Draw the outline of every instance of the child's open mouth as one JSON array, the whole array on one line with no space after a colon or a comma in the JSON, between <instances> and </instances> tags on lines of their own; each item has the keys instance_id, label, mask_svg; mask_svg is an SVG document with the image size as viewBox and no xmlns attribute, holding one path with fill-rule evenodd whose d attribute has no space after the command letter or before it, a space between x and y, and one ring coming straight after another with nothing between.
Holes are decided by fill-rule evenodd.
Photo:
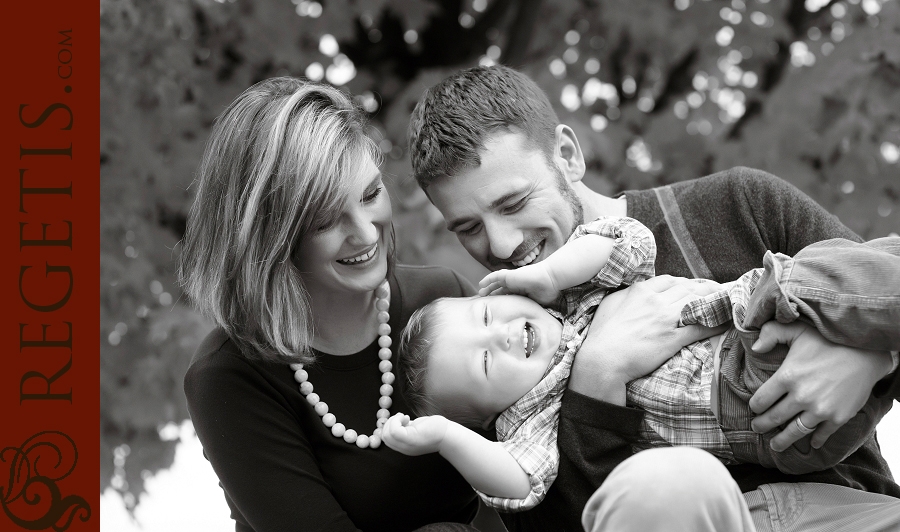
<instances>
[{"instance_id":1,"label":"child's open mouth","mask_svg":"<svg viewBox=\"0 0 900 532\"><path fill-rule=\"evenodd\" d=\"M536 341L537 339L534 328L530 324L526 322L523 331L523 344L526 358L529 358L533 353L537 343Z\"/></svg>"}]
</instances>

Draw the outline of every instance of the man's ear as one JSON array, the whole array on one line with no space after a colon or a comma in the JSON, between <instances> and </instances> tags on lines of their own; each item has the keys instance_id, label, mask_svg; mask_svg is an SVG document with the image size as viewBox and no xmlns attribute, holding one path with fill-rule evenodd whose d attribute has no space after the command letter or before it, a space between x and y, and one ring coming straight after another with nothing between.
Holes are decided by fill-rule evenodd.
<instances>
[{"instance_id":1,"label":"man's ear","mask_svg":"<svg viewBox=\"0 0 900 532\"><path fill-rule=\"evenodd\" d=\"M574 132L570 127L560 123L555 130L555 155L563 173L567 180L571 183L579 182L583 178L586 168L584 157L577 138Z\"/></svg>"}]
</instances>

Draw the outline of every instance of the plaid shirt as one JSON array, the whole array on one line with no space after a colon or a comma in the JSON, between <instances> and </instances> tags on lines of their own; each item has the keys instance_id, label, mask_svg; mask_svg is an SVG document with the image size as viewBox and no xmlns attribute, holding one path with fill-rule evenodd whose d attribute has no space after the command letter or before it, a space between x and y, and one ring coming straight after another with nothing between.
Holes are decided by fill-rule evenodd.
<instances>
[{"instance_id":1,"label":"plaid shirt","mask_svg":"<svg viewBox=\"0 0 900 532\"><path fill-rule=\"evenodd\" d=\"M725 434L718 421L711 405L712 390L716 376L714 353L711 342L707 339L686 346L651 374L628 383L626 387L626 406L642 408L645 412L639 432L640 439L632 443L636 450L665 446L691 446L706 450L726 464L737 463ZM749 271L737 281L724 284L722 290L687 303L682 310L680 325L698 324L711 327L732 321L742 323L752 288L757 285L763 269ZM736 328L732 327L719 339L723 355L731 352L733 346L740 346Z\"/></svg>"},{"instance_id":2,"label":"plaid shirt","mask_svg":"<svg viewBox=\"0 0 900 532\"><path fill-rule=\"evenodd\" d=\"M530 509L541 501L557 475L559 459L557 445L558 411L574 357L580 348L596 307L612 287L633 283L653 276L656 250L652 233L637 221L627 218L601 218L577 229L570 240L590 233L616 238L616 244L608 264L590 283L565 291L562 312L547 310L564 323L561 342L542 381L499 416L496 425L498 440L529 475L532 490L525 499L507 499L480 494L487 504L502 511L512 512ZM709 339L685 347L650 375L629 382L626 387L626 405L643 409L644 415L638 441L631 442L636 450L660 446L687 445L701 448L715 455L726 464L736 463L725 435L711 408L710 396L715 376L714 354ZM751 292L764 272L761 268L748 272L736 281L724 284L722 290L690 302L682 310L681 325L698 324L712 327L732 321L742 323ZM723 355L729 353L730 346L738 344L736 330L733 326L721 339Z\"/></svg>"},{"instance_id":3,"label":"plaid shirt","mask_svg":"<svg viewBox=\"0 0 900 532\"><path fill-rule=\"evenodd\" d=\"M628 218L602 217L592 222L578 227L569 240L592 234L613 238L615 243L607 264L590 282L564 291L559 310L546 309L562 322L563 330L560 344L543 378L536 386L498 417L496 424L497 439L529 475L532 490L525 499L507 499L478 493L487 504L502 511L511 512L530 509L541 501L557 475L559 458L557 446L557 422L562 393L566 386L571 365L591 322L594 309L610 289L653 277L656 248L653 233L638 221Z\"/></svg>"}]
</instances>

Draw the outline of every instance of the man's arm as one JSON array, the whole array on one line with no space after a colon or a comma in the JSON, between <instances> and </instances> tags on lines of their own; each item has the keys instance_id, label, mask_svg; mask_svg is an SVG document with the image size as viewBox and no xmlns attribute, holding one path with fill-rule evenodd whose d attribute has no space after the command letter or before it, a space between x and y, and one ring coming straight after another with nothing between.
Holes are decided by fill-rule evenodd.
<instances>
[{"instance_id":1,"label":"man's arm","mask_svg":"<svg viewBox=\"0 0 900 532\"><path fill-rule=\"evenodd\" d=\"M498 442L492 442L471 430L441 416L424 416L411 421L408 416L398 413L391 417L383 428L383 441L392 449L411 456L437 452L452 464L474 488L488 495L510 499L524 499L531 492L531 484L527 474L509 452Z\"/></svg>"},{"instance_id":2,"label":"man's arm","mask_svg":"<svg viewBox=\"0 0 900 532\"><path fill-rule=\"evenodd\" d=\"M625 406L625 384L655 370L685 345L724 331L728 324L713 328L696 325L678 326L682 310L686 303L696 298L711 294L721 289L721 285L714 282L701 282L668 276L658 276L609 295L599 305L587 335L574 361L568 387L588 397L621 406Z\"/></svg>"},{"instance_id":3,"label":"man's arm","mask_svg":"<svg viewBox=\"0 0 900 532\"><path fill-rule=\"evenodd\" d=\"M875 357L870 351L845 347L829 342L818 331L812 330L790 345L788 354L778 371L756 392L749 405L759 415L754 422L755 431L765 432L776 428L804 412L804 419L820 422L810 443L818 448L841 426L861 408L876 385L885 375L884 364L890 360L887 351ZM755 222L769 250L793 256L813 243L834 238L842 238L858 242L862 239L816 202L787 182L764 172L739 168L734 174L740 192L752 209ZM772 441L786 447L801 437L789 427Z\"/></svg>"}]
</instances>

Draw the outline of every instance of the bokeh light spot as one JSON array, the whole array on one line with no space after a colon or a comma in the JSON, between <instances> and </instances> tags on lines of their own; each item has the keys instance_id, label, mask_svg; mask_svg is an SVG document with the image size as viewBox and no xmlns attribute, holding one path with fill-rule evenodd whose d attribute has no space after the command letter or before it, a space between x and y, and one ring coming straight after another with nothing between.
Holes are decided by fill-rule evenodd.
<instances>
[{"instance_id":1,"label":"bokeh light spot","mask_svg":"<svg viewBox=\"0 0 900 532\"><path fill-rule=\"evenodd\" d=\"M900 161L900 147L890 142L885 141L881 144L880 148L880 152L885 161L890 164L894 164Z\"/></svg>"},{"instance_id":2,"label":"bokeh light spot","mask_svg":"<svg viewBox=\"0 0 900 532\"><path fill-rule=\"evenodd\" d=\"M327 68L325 76L329 83L338 86L346 84L356 76L356 71L355 66L351 60L344 54L338 54L334 59L334 63Z\"/></svg>"},{"instance_id":3,"label":"bokeh light spot","mask_svg":"<svg viewBox=\"0 0 900 532\"><path fill-rule=\"evenodd\" d=\"M708 86L708 75L704 71L700 71L696 73L692 79L692 85L695 90L700 91L705 90Z\"/></svg>"},{"instance_id":4,"label":"bokeh light spot","mask_svg":"<svg viewBox=\"0 0 900 532\"><path fill-rule=\"evenodd\" d=\"M874 15L878 14L881 10L882 6L880 0L862 0L861 5L864 12L868 15Z\"/></svg>"},{"instance_id":5,"label":"bokeh light spot","mask_svg":"<svg viewBox=\"0 0 900 532\"><path fill-rule=\"evenodd\" d=\"M734 35L734 29L729 26L724 26L717 32L715 36L715 40L718 45L723 47L730 45L733 39Z\"/></svg>"},{"instance_id":6,"label":"bokeh light spot","mask_svg":"<svg viewBox=\"0 0 900 532\"><path fill-rule=\"evenodd\" d=\"M747 88L753 88L757 85L758 81L758 76L755 72L749 71L743 74L741 81L742 85Z\"/></svg>"},{"instance_id":7,"label":"bokeh light spot","mask_svg":"<svg viewBox=\"0 0 900 532\"><path fill-rule=\"evenodd\" d=\"M549 69L552 75L557 79L561 79L565 76L566 72L566 65L560 58L555 58L549 62Z\"/></svg>"},{"instance_id":8,"label":"bokeh light spot","mask_svg":"<svg viewBox=\"0 0 900 532\"><path fill-rule=\"evenodd\" d=\"M581 99L579 95L578 88L572 84L567 84L562 88L560 99L560 103L568 110L574 112L581 106Z\"/></svg>"},{"instance_id":9,"label":"bokeh light spot","mask_svg":"<svg viewBox=\"0 0 900 532\"><path fill-rule=\"evenodd\" d=\"M314 62L309 64L305 70L305 74L308 79L315 81L320 81L324 78L325 71L324 67L318 62Z\"/></svg>"},{"instance_id":10,"label":"bokeh light spot","mask_svg":"<svg viewBox=\"0 0 900 532\"><path fill-rule=\"evenodd\" d=\"M842 41L845 37L847 33L844 24L839 21L835 21L832 25L831 32L831 39L836 43Z\"/></svg>"},{"instance_id":11,"label":"bokeh light spot","mask_svg":"<svg viewBox=\"0 0 900 532\"><path fill-rule=\"evenodd\" d=\"M643 96L638 99L637 106L639 110L643 112L648 113L654 109L655 103L654 99L649 96Z\"/></svg>"},{"instance_id":12,"label":"bokeh light spot","mask_svg":"<svg viewBox=\"0 0 900 532\"><path fill-rule=\"evenodd\" d=\"M688 94L686 99L687 103L690 107L695 109L700 107L703 103L705 98L702 93L696 92L692 92Z\"/></svg>"},{"instance_id":13,"label":"bokeh light spot","mask_svg":"<svg viewBox=\"0 0 900 532\"><path fill-rule=\"evenodd\" d=\"M590 121L590 125L593 130L597 132L601 132L607 127L608 123L608 119L602 115L596 114L591 117Z\"/></svg>"},{"instance_id":14,"label":"bokeh light spot","mask_svg":"<svg viewBox=\"0 0 900 532\"><path fill-rule=\"evenodd\" d=\"M323 54L329 57L334 57L339 51L339 45L335 37L330 34L325 34L320 38L319 45L319 51Z\"/></svg>"}]
</instances>

